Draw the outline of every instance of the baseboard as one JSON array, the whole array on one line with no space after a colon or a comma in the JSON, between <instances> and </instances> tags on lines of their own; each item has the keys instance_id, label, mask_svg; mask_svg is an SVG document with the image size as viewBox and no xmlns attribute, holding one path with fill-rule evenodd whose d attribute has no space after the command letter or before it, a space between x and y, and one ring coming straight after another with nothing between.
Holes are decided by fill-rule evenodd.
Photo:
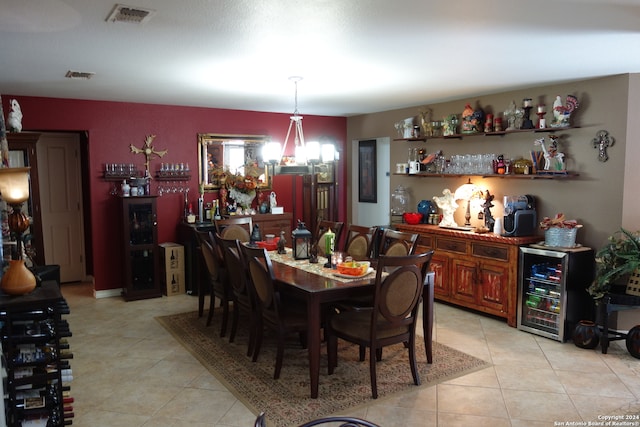
<instances>
[{"instance_id":1,"label":"baseboard","mask_svg":"<svg viewBox=\"0 0 640 427\"><path fill-rule=\"evenodd\" d=\"M96 299L105 298L115 297L118 296L118 297L122 295L122 288L118 288L116 289L112 289L97 291L94 290L94 296Z\"/></svg>"}]
</instances>

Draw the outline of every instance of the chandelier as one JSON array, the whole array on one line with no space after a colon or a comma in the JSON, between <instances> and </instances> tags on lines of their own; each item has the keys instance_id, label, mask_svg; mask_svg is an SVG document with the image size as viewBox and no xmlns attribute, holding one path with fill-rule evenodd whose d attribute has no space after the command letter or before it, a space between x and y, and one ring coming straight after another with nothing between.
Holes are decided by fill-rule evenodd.
<instances>
[{"instance_id":1,"label":"chandelier","mask_svg":"<svg viewBox=\"0 0 640 427\"><path fill-rule=\"evenodd\" d=\"M290 118L290 122L282 150L282 155L284 155L290 136L292 128L294 128L295 160L297 164L306 164L306 152L302 122L303 117L299 115L298 108L298 82L302 80L302 77L298 76L292 76L288 79L294 83L295 87L295 102L293 115Z\"/></svg>"}]
</instances>

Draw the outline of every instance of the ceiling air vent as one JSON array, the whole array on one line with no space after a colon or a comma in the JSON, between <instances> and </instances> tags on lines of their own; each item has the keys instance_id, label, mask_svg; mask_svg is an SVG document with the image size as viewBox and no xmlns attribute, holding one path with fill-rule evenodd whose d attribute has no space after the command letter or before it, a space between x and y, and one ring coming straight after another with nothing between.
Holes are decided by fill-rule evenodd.
<instances>
[{"instance_id":1,"label":"ceiling air vent","mask_svg":"<svg viewBox=\"0 0 640 427\"><path fill-rule=\"evenodd\" d=\"M106 21L109 22L124 22L128 23L141 24L145 23L155 14L154 10L118 4L117 3Z\"/></svg>"},{"instance_id":2,"label":"ceiling air vent","mask_svg":"<svg viewBox=\"0 0 640 427\"><path fill-rule=\"evenodd\" d=\"M82 79L87 80L91 78L91 77L95 75L95 73L91 72L83 72L68 70L65 76L66 78L75 79Z\"/></svg>"}]
</instances>

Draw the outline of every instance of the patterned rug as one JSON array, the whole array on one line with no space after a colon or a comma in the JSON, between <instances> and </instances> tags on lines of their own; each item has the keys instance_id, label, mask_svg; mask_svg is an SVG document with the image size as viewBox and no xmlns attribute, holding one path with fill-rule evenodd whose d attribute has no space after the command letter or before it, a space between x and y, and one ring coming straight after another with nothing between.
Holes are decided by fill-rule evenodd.
<instances>
[{"instance_id":1,"label":"patterned rug","mask_svg":"<svg viewBox=\"0 0 640 427\"><path fill-rule=\"evenodd\" d=\"M377 364L378 400L372 400L369 375L368 352L366 362L358 362L358 347L339 340L338 365L333 375L327 375L326 356L326 347L322 345L319 399L310 399L308 360L307 350L301 348L297 335L286 343L282 372L279 380L273 380L275 360L275 338L266 331L258 363L254 363L246 356L248 332L240 327L234 343L229 343L227 338L219 338L219 312L214 313L214 324L206 328L206 315L199 319L195 311L156 318L161 324L240 400L256 414L266 411L268 426L279 427L296 426L312 419L342 413L405 392L415 391L408 360L408 351L401 345L387 347L383 351L383 360ZM488 367L489 363L441 344L434 342L432 365L427 364L422 337L417 342L418 366L422 387L428 387Z\"/></svg>"}]
</instances>

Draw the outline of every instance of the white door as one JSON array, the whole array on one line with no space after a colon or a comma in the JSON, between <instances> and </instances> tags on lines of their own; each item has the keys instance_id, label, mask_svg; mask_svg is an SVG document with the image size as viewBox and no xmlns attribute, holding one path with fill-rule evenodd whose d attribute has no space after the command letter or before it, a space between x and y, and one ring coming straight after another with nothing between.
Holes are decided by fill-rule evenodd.
<instances>
[{"instance_id":1,"label":"white door","mask_svg":"<svg viewBox=\"0 0 640 427\"><path fill-rule=\"evenodd\" d=\"M356 140L352 141L352 197L352 223L364 226L382 226L390 224L390 139L386 137L375 139L376 174L376 199L375 203L369 202L360 202L360 193L361 189L359 184L361 175L360 154L360 140ZM361 140L364 141L370 141L373 139Z\"/></svg>"},{"instance_id":2,"label":"white door","mask_svg":"<svg viewBox=\"0 0 640 427\"><path fill-rule=\"evenodd\" d=\"M82 193L79 150L80 150L79 136L75 134L53 133L43 133L37 144L38 174L41 196L40 200L43 226L43 239L46 264L60 264L61 283L85 280L84 243L84 222L82 207Z\"/></svg>"}]
</instances>

